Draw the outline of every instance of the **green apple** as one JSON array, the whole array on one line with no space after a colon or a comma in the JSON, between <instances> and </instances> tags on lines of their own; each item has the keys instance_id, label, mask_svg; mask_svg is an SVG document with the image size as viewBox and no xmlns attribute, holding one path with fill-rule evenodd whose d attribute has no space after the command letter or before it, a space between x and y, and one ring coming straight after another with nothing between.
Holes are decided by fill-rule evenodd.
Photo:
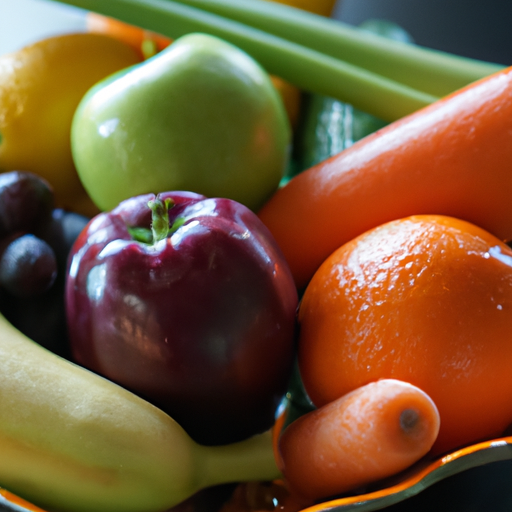
<instances>
[{"instance_id":1,"label":"green apple","mask_svg":"<svg viewBox=\"0 0 512 512\"><path fill-rule=\"evenodd\" d=\"M291 130L283 103L269 76L254 59L238 48L216 37L195 33L179 38L163 51L148 60L120 72L100 82L87 92L77 109L72 123L71 138L73 158L81 181L95 204L102 210L110 210L123 200L141 194L177 190L193 191L210 197L223 197L233 199L254 210L258 209L277 188L287 166L291 136Z\"/></svg>"}]
</instances>

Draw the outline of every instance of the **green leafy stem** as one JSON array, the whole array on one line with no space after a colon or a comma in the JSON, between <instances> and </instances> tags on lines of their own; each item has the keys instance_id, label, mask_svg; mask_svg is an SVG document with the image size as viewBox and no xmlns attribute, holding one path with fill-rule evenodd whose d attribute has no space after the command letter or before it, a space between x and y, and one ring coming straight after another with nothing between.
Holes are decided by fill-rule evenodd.
<instances>
[{"instance_id":1,"label":"green leafy stem","mask_svg":"<svg viewBox=\"0 0 512 512\"><path fill-rule=\"evenodd\" d=\"M503 69L503 65L479 61L389 39L348 25L340 21L320 16L289 6L262 0L110 0L58 0L63 3L99 13L156 32L174 39L191 32L208 33L230 42L248 53L270 73L279 76L303 90L331 97L351 104L355 107L388 122L401 118L470 83Z\"/></svg>"}]
</instances>

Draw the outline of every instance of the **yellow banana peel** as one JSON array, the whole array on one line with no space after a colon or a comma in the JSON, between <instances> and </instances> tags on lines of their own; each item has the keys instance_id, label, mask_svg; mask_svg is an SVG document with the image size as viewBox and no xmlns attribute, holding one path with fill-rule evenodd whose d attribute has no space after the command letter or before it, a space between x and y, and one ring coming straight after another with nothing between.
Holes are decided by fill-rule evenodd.
<instances>
[{"instance_id":1,"label":"yellow banana peel","mask_svg":"<svg viewBox=\"0 0 512 512\"><path fill-rule=\"evenodd\" d=\"M280 475L274 459L270 432L227 446L209 447L197 445L174 420L154 406L107 380L51 353L26 337L0 315L0 486L40 507L57 512L158 512L174 506L204 487L226 482L274 479Z\"/></svg>"}]
</instances>

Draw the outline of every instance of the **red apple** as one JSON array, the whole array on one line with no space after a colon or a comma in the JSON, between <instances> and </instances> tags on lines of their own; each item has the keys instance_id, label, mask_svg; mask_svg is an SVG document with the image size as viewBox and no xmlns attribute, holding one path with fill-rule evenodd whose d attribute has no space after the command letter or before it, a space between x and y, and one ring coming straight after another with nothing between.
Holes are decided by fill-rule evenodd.
<instances>
[{"instance_id":1,"label":"red apple","mask_svg":"<svg viewBox=\"0 0 512 512\"><path fill-rule=\"evenodd\" d=\"M286 389L294 355L294 335L297 292L288 266L270 233L252 211L230 199L211 199L189 192L167 192L156 197L150 194L127 199L111 212L100 214L91 221L78 238L71 252L66 287L67 316L72 352L78 363L133 391L164 410L180 423L196 441L205 444L223 444L237 441L269 428L273 424L276 408Z\"/></svg>"}]
</instances>

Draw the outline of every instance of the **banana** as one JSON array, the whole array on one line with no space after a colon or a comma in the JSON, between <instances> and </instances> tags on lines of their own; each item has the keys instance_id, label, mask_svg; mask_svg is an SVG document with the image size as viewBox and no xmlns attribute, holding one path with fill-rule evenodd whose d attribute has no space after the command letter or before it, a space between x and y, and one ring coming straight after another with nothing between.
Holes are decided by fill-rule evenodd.
<instances>
[{"instance_id":1,"label":"banana","mask_svg":"<svg viewBox=\"0 0 512 512\"><path fill-rule=\"evenodd\" d=\"M0 485L39 506L57 512L158 512L174 506L204 487L227 482L274 479L280 475L275 463L270 432L230 445L213 447L197 445L174 420L156 407L109 381L51 353L22 334L0 315Z\"/></svg>"}]
</instances>

